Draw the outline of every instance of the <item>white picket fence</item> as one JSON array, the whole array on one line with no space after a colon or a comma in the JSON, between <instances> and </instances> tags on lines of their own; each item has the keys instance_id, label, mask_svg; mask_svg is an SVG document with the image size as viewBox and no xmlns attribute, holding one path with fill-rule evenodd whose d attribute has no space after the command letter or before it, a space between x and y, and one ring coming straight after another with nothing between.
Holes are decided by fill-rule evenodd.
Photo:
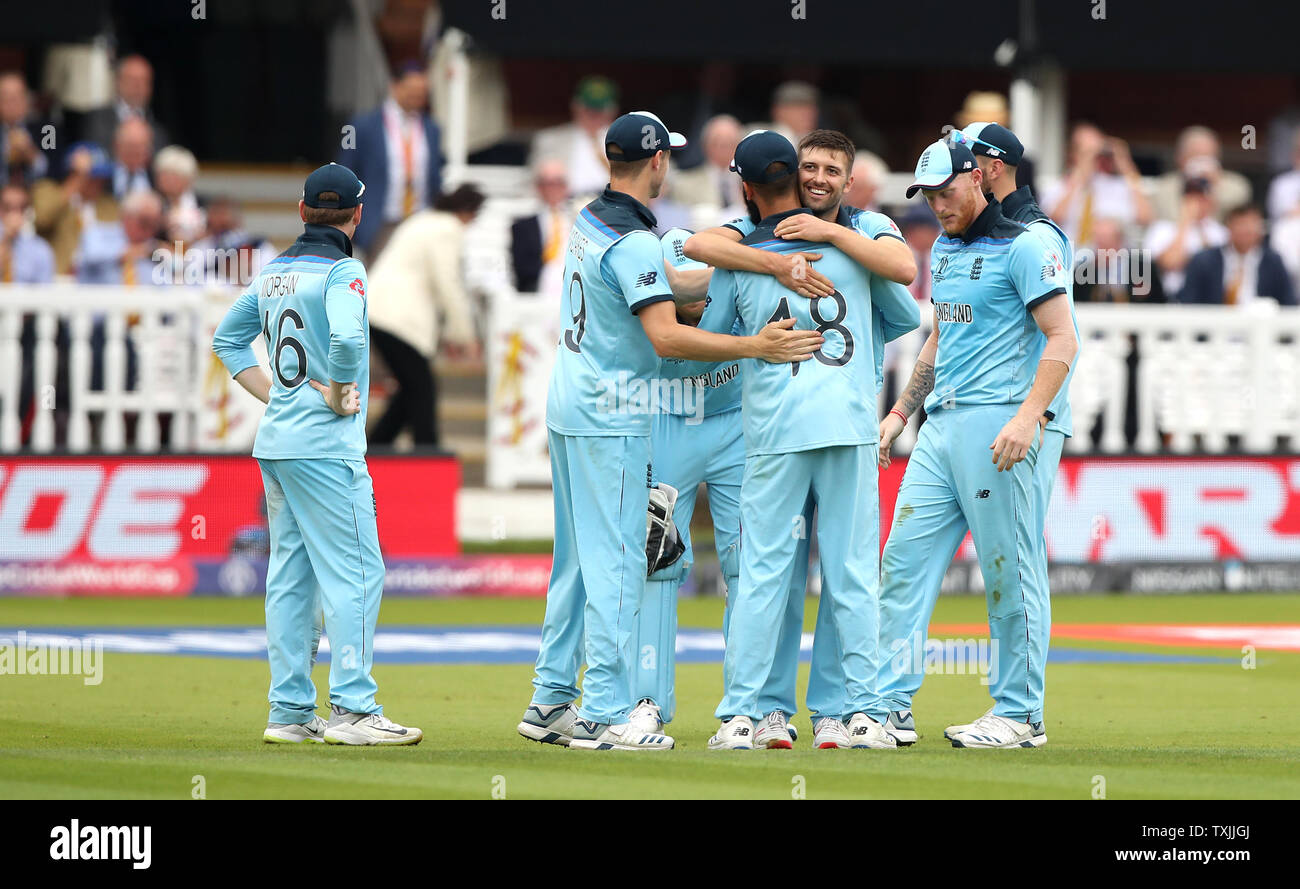
<instances>
[{"instance_id":1,"label":"white picket fence","mask_svg":"<svg viewBox=\"0 0 1300 889\"><path fill-rule=\"evenodd\" d=\"M26 448L33 452L154 452L161 447L164 421L171 450L248 450L261 408L230 382L211 354L211 331L238 291L222 288L52 285L0 285L0 452L13 453L24 448L20 399L23 358L20 339L25 316L35 319L31 387L36 404ZM1284 309L1266 301L1243 308L1172 306L1080 305L1078 311L1083 347L1071 388L1075 435L1067 447L1075 453L1094 449L1089 433L1098 417L1104 418L1100 451L1117 454L1129 450L1124 428L1131 351L1136 344L1137 453L1223 451L1234 436L1248 452L1264 453L1300 444L1300 309ZM542 404L553 351L553 334L539 331L553 304L541 296L506 292L494 294L488 332L489 476L493 465L512 468L495 474L497 486L546 481L548 472ZM918 333L896 345L894 392L904 386L922 340ZM68 391L56 391L59 321L68 326ZM92 390L92 330L97 322L103 326L102 389ZM127 386L127 340L137 361L135 387ZM54 408L66 413L66 434L56 437ZM915 427L912 423L898 450L911 449ZM136 416L133 439L128 442L128 415Z\"/></svg>"}]
</instances>

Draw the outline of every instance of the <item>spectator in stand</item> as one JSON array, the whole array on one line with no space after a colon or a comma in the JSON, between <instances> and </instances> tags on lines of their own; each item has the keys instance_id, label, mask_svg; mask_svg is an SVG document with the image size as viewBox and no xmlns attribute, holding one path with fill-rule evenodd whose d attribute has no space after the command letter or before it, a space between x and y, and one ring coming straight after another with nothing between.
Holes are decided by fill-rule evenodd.
<instances>
[{"instance_id":1,"label":"spectator in stand","mask_svg":"<svg viewBox=\"0 0 1300 889\"><path fill-rule=\"evenodd\" d=\"M193 246L204 258L208 280L245 287L258 273L264 264L277 255L273 245L266 239L251 234L243 228L239 205L233 198L221 196L210 200L206 213L207 232Z\"/></svg>"},{"instance_id":2,"label":"spectator in stand","mask_svg":"<svg viewBox=\"0 0 1300 889\"><path fill-rule=\"evenodd\" d=\"M0 186L0 283L7 284L49 283L53 280L55 269L54 253L49 244L35 233L30 195L25 187L17 183Z\"/></svg>"},{"instance_id":3,"label":"spectator in stand","mask_svg":"<svg viewBox=\"0 0 1300 889\"><path fill-rule=\"evenodd\" d=\"M1044 191L1042 205L1047 214L1058 222L1070 237L1075 249L1093 246L1095 221L1103 216L1116 219L1126 226L1146 226L1152 219L1151 207L1143 191L1141 180L1125 142L1115 137L1108 137L1092 124L1080 123L1072 131L1068 173L1052 187Z\"/></svg>"},{"instance_id":4,"label":"spectator in stand","mask_svg":"<svg viewBox=\"0 0 1300 889\"><path fill-rule=\"evenodd\" d=\"M1255 205L1247 204L1230 210L1227 219L1228 243L1221 247L1211 247L1195 255L1187 266L1185 283L1180 294L1180 303L1246 305L1260 298L1273 298L1281 305L1296 305L1295 292L1281 256L1264 244L1264 227L1262 212Z\"/></svg>"},{"instance_id":5,"label":"spectator in stand","mask_svg":"<svg viewBox=\"0 0 1300 889\"><path fill-rule=\"evenodd\" d=\"M54 251L57 274L73 274L73 258L84 231L96 226L117 223L120 209L109 188L114 168L103 149L94 143L84 142L72 145L67 155L68 170L62 183L49 179L40 180L33 188L32 197L36 232L49 241Z\"/></svg>"},{"instance_id":6,"label":"spectator in stand","mask_svg":"<svg viewBox=\"0 0 1300 889\"><path fill-rule=\"evenodd\" d=\"M113 224L93 225L83 232L74 263L78 282L88 284L150 285L157 283L154 276L154 252L166 246L156 238L163 219L162 200L153 191L135 191L122 202L120 222Z\"/></svg>"},{"instance_id":7,"label":"spectator in stand","mask_svg":"<svg viewBox=\"0 0 1300 889\"><path fill-rule=\"evenodd\" d=\"M137 119L149 125L152 134L159 144L169 144L167 132L154 115L150 107L153 90L153 68L146 58L139 55L131 55L123 58L118 65L116 75L116 94L111 104L88 113L83 120L80 136L82 140L95 142L106 150L111 148L120 126L128 120Z\"/></svg>"},{"instance_id":8,"label":"spectator in stand","mask_svg":"<svg viewBox=\"0 0 1300 889\"><path fill-rule=\"evenodd\" d=\"M1177 222L1161 219L1153 223L1148 230L1144 245L1159 271L1163 291L1171 300L1176 301L1184 279L1184 271L1193 256L1206 248L1222 246L1228 239L1228 231L1216 218L1212 183L1208 175L1186 179L1184 186L1184 195ZM1217 166L1203 157L1200 161L1208 171L1210 165Z\"/></svg>"},{"instance_id":9,"label":"spectator in stand","mask_svg":"<svg viewBox=\"0 0 1300 889\"><path fill-rule=\"evenodd\" d=\"M441 131L428 113L428 84L425 71L418 62L407 62L390 82L389 96L381 106L353 121L355 144L344 143L337 161L351 168L367 187L366 204L370 208L363 216L353 238L354 243L363 249L372 262L379 256L396 226L412 215L428 208L442 189Z\"/></svg>"},{"instance_id":10,"label":"spectator in stand","mask_svg":"<svg viewBox=\"0 0 1300 889\"><path fill-rule=\"evenodd\" d=\"M1120 220L1103 217L1097 220L1094 227L1094 244L1090 257L1076 254L1076 261L1074 299L1078 302L1145 303L1163 303L1168 300L1160 276L1150 266L1151 261L1159 262L1158 257L1152 256L1145 268L1140 267L1141 257L1138 251L1127 248L1125 237L1125 226Z\"/></svg>"},{"instance_id":11,"label":"spectator in stand","mask_svg":"<svg viewBox=\"0 0 1300 889\"><path fill-rule=\"evenodd\" d=\"M27 185L48 174L48 157L38 147L41 143L41 125L32 118L30 93L22 75L16 72L0 73L0 162L4 163L0 176L0 182L17 182Z\"/></svg>"},{"instance_id":12,"label":"spectator in stand","mask_svg":"<svg viewBox=\"0 0 1300 889\"><path fill-rule=\"evenodd\" d=\"M911 249L916 263L917 275L908 288L921 305L921 327L928 332L930 320L929 314L930 298L930 259L932 247L939 234L939 224L933 212L925 204L911 203L899 220L899 226L906 242Z\"/></svg>"},{"instance_id":13,"label":"spectator in stand","mask_svg":"<svg viewBox=\"0 0 1300 889\"><path fill-rule=\"evenodd\" d=\"M194 184L198 171L197 159L189 150L172 144L157 152L153 164L154 179L163 202L163 230L160 235L170 241L190 242L202 236L206 227L205 214L194 191Z\"/></svg>"},{"instance_id":14,"label":"spectator in stand","mask_svg":"<svg viewBox=\"0 0 1300 889\"><path fill-rule=\"evenodd\" d=\"M567 168L571 193L580 198L599 195L610 181L604 142L605 132L618 114L619 92L614 82L603 76L589 76L582 79L577 86L570 105L571 119L568 123L540 130L534 138L529 164L536 170L544 160L558 160Z\"/></svg>"},{"instance_id":15,"label":"spectator in stand","mask_svg":"<svg viewBox=\"0 0 1300 889\"><path fill-rule=\"evenodd\" d=\"M562 162L555 160L548 160L541 163L535 171L535 186L542 205L538 213L514 220L511 227L511 254L516 290L521 293L537 293L543 268L556 264L563 265L567 239L575 217L571 208L567 172Z\"/></svg>"},{"instance_id":16,"label":"spectator in stand","mask_svg":"<svg viewBox=\"0 0 1300 889\"><path fill-rule=\"evenodd\" d=\"M880 190L884 185L889 171L881 158L871 152L859 152L856 156L851 172L852 185L845 192L844 203L857 208L879 212L879 198Z\"/></svg>"},{"instance_id":17,"label":"spectator in stand","mask_svg":"<svg viewBox=\"0 0 1300 889\"><path fill-rule=\"evenodd\" d=\"M798 145L805 135L818 127L820 116L820 93L816 86L803 81L788 81L779 85L773 93L771 108L771 125L763 128L775 130L788 138L793 145Z\"/></svg>"},{"instance_id":18,"label":"spectator in stand","mask_svg":"<svg viewBox=\"0 0 1300 889\"><path fill-rule=\"evenodd\" d=\"M734 116L724 114L711 117L702 129L700 138L705 162L689 170L674 170L671 178L680 202L689 205L713 208L719 220L741 215L745 212L740 187L740 178L729 169L736 147L743 136L740 123Z\"/></svg>"},{"instance_id":19,"label":"spectator in stand","mask_svg":"<svg viewBox=\"0 0 1300 889\"><path fill-rule=\"evenodd\" d=\"M963 105L954 116L956 127L962 129L976 122L991 122L1010 129L1010 110L1007 98L1002 93L990 91L972 91L966 97ZM1017 166L1016 181L1018 186L1029 186L1036 197L1038 193L1034 180L1035 165L1033 159L1025 153Z\"/></svg>"},{"instance_id":20,"label":"spectator in stand","mask_svg":"<svg viewBox=\"0 0 1300 889\"><path fill-rule=\"evenodd\" d=\"M1268 210L1270 219L1275 223L1291 216L1300 215L1300 132L1296 132L1292 159L1293 166L1290 170L1278 174L1271 182L1268 193Z\"/></svg>"},{"instance_id":21,"label":"spectator in stand","mask_svg":"<svg viewBox=\"0 0 1300 889\"><path fill-rule=\"evenodd\" d=\"M1252 194L1249 182L1240 174L1222 169L1221 147L1218 136L1205 126L1192 126L1183 130L1177 141L1176 152L1177 169L1163 174L1157 181L1153 201L1156 214L1161 218L1173 220L1178 217L1185 181L1206 175L1205 158L1212 162L1211 179L1214 199L1220 221L1227 210L1251 202Z\"/></svg>"},{"instance_id":22,"label":"spectator in stand","mask_svg":"<svg viewBox=\"0 0 1300 889\"><path fill-rule=\"evenodd\" d=\"M471 318L470 302L461 279L462 247L465 227L476 217L485 197L472 185L463 185L436 201L434 209L416 213L396 228L389 245L370 270L368 306L372 343L401 386L367 437L375 445L390 445L404 428L409 428L417 446L438 446L436 382L430 366L439 350L452 357L476 360L482 355Z\"/></svg>"},{"instance_id":23,"label":"spectator in stand","mask_svg":"<svg viewBox=\"0 0 1300 889\"><path fill-rule=\"evenodd\" d=\"M152 191L154 187L150 169L150 161L153 155L153 135L151 127L140 118L129 118L120 125L114 137L114 167L112 177L113 194L119 201L138 191Z\"/></svg>"}]
</instances>

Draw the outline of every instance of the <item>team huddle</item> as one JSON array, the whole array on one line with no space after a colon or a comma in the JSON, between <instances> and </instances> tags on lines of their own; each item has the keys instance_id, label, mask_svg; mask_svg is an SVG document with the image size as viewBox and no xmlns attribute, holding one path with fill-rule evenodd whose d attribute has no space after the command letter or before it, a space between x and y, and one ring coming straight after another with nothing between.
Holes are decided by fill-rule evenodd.
<instances>
[{"instance_id":1,"label":"team huddle","mask_svg":"<svg viewBox=\"0 0 1300 889\"><path fill-rule=\"evenodd\" d=\"M694 561L689 532L699 484L706 484L725 589L723 690L710 749L790 748L795 740L796 683L811 532L816 534L822 584L806 700L817 748L890 748L917 742L911 699L920 688L926 631L946 569L969 530L983 574L995 658L988 713L944 732L954 747L1037 747L1046 743L1042 701L1051 614L1043 524L1064 439L1072 431L1066 390L1079 343L1071 293L1072 252L1068 239L1014 179L1024 149L1012 132L996 124L974 124L925 149L907 197L922 193L944 229L931 251L934 324L904 392L884 418L878 416L885 344L920 327L918 304L906 287L917 273L912 253L888 216L843 205L855 148L840 132L817 129L795 146L775 131L753 131L736 148L733 162L750 216L695 234L675 229L658 238L649 202L659 194L683 138L646 111L617 118L605 135L611 185L580 212L567 246L561 335L548 398L547 420L555 504L555 548L533 696L517 729L525 738L582 750L668 750L675 744L663 729L673 718L677 594ZM923 407L926 417L903 478L888 541L881 553L878 473L909 417Z\"/></svg>"}]
</instances>

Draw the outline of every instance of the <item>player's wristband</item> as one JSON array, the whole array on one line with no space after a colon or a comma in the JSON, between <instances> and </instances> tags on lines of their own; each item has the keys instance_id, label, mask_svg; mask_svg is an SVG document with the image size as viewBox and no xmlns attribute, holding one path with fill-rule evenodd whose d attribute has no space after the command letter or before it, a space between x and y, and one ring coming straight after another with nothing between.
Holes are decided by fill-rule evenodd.
<instances>
[{"instance_id":1,"label":"player's wristband","mask_svg":"<svg viewBox=\"0 0 1300 889\"><path fill-rule=\"evenodd\" d=\"M892 409L888 412L891 414L897 415L901 420L904 426L906 426L908 422L908 418L901 412L896 409Z\"/></svg>"}]
</instances>

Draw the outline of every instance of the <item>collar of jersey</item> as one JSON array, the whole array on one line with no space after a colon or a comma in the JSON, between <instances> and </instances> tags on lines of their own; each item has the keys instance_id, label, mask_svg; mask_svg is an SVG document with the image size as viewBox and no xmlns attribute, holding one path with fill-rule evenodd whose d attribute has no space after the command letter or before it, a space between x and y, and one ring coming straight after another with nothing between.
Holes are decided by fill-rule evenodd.
<instances>
[{"instance_id":1,"label":"collar of jersey","mask_svg":"<svg viewBox=\"0 0 1300 889\"><path fill-rule=\"evenodd\" d=\"M657 228L657 219L651 210L632 196L622 192L616 191L607 186L602 194L602 198L607 202L624 206L639 216L649 229Z\"/></svg>"},{"instance_id":2,"label":"collar of jersey","mask_svg":"<svg viewBox=\"0 0 1300 889\"><path fill-rule=\"evenodd\" d=\"M304 232L298 241L306 243L326 243L340 250L350 257L352 256L352 247L351 240L340 230L333 226L307 223L304 227Z\"/></svg>"},{"instance_id":3,"label":"collar of jersey","mask_svg":"<svg viewBox=\"0 0 1300 889\"><path fill-rule=\"evenodd\" d=\"M806 213L811 215L812 211L804 207L799 207L794 209L772 214L762 219L759 224L759 227L766 227L773 228L783 220L792 216Z\"/></svg>"},{"instance_id":4,"label":"collar of jersey","mask_svg":"<svg viewBox=\"0 0 1300 889\"><path fill-rule=\"evenodd\" d=\"M966 231L950 238L968 244L986 235L1004 218L1001 208L1001 204L995 199L990 199L986 208L972 222Z\"/></svg>"},{"instance_id":5,"label":"collar of jersey","mask_svg":"<svg viewBox=\"0 0 1300 889\"><path fill-rule=\"evenodd\" d=\"M1034 203L1033 196L1028 185L1023 185L1009 195L1002 203L1002 214L1009 218L1015 218L1021 209Z\"/></svg>"},{"instance_id":6,"label":"collar of jersey","mask_svg":"<svg viewBox=\"0 0 1300 889\"><path fill-rule=\"evenodd\" d=\"M853 218L856 213L860 212L858 209L846 204L841 203L836 216L835 222L840 225L851 228L853 227Z\"/></svg>"}]
</instances>

